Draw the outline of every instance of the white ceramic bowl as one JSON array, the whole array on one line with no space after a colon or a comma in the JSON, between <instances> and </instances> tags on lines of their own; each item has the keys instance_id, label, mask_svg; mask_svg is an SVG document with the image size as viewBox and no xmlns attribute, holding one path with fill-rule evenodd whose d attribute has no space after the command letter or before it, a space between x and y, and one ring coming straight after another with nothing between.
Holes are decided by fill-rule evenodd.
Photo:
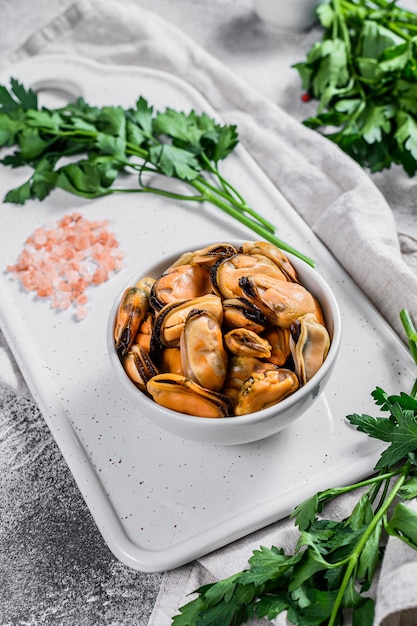
<instances>
[{"instance_id":1,"label":"white ceramic bowl","mask_svg":"<svg viewBox=\"0 0 417 626\"><path fill-rule=\"evenodd\" d=\"M115 349L113 337L115 317L120 300L125 288L119 293L110 312L107 330L107 345L116 380L121 383L126 393L132 396L137 406L138 418L144 416L159 427L184 439L219 445L237 445L260 440L283 430L304 414L315 402L327 383L335 364L341 340L341 316L335 296L327 283L316 270L288 253L288 257L295 268L301 283L316 296L321 305L326 323L331 339L331 346L324 363L319 370L309 381L290 396L274 406L247 415L222 418L206 418L184 414L162 407L148 397L133 384L125 373ZM179 250L172 255L145 265L129 280L125 287L133 285L142 277L149 276L156 278L185 251L206 247L207 243L197 244L185 249ZM229 241L237 247L243 242Z\"/></svg>"}]
</instances>

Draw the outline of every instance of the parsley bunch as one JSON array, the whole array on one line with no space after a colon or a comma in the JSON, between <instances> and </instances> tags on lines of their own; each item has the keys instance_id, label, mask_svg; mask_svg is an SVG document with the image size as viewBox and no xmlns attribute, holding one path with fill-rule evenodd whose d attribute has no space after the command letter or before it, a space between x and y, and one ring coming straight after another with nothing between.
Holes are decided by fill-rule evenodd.
<instances>
[{"instance_id":1,"label":"parsley bunch","mask_svg":"<svg viewBox=\"0 0 417 626\"><path fill-rule=\"evenodd\" d=\"M368 592L384 550L382 531L399 538L417 551L417 515L404 502L417 497L417 381L410 394L390 395L378 387L372 394L376 405L387 414L387 418L353 414L346 417L359 431L388 444L375 466L376 474L370 478L345 487L331 488L316 494L296 507L292 515L300 531L298 542L293 554L287 554L278 547L263 547L253 552L247 569L221 581L201 587L196 598L181 608L179 614L173 618L173 626L236 626L256 617L272 620L285 610L288 621L299 626L341 626L347 611L351 612L354 626L371 626L374 616L374 602ZM361 495L349 516L339 521L324 518L321 514L326 503L341 495L359 489ZM414 359L417 364L417 332L407 311L403 310L400 314Z\"/></svg>"},{"instance_id":2,"label":"parsley bunch","mask_svg":"<svg viewBox=\"0 0 417 626\"><path fill-rule=\"evenodd\" d=\"M33 172L27 181L6 193L5 202L23 204L30 199L43 200L53 189L58 188L85 198L95 198L118 192L147 192L182 201L209 202L239 221L262 237L313 265L312 260L275 237L275 227L250 207L234 186L221 175L218 164L234 150L239 141L235 125L221 125L204 113L199 115L192 111L188 114L168 108L163 112L156 112L143 97L139 97L134 107L125 109L119 106L93 107L81 98L58 109L39 108L37 94L12 78L10 90L0 84L0 148L17 146L17 150L0 160L3 165L13 167L30 166ZM174 179L185 184L187 188L183 194L173 190L164 183L154 183L162 179ZM124 188L119 183L125 182L127 171L136 174L137 186Z\"/></svg>"},{"instance_id":3,"label":"parsley bunch","mask_svg":"<svg viewBox=\"0 0 417 626\"><path fill-rule=\"evenodd\" d=\"M314 98L319 101L317 114L303 121L309 128L317 129L337 144L363 167L375 172L388 168L393 164L401 165L410 177L417 171L417 14L397 6L397 0L329 0L317 8L317 14L324 29L322 40L313 44L304 61L294 65L300 75L306 93L304 99Z\"/></svg>"}]
</instances>

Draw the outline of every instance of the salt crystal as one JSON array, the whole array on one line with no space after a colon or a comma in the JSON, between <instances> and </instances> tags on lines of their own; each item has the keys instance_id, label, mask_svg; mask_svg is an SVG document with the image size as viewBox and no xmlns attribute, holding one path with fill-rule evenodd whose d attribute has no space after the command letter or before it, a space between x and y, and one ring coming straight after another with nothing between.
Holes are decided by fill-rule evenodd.
<instances>
[{"instance_id":1,"label":"salt crystal","mask_svg":"<svg viewBox=\"0 0 417 626\"><path fill-rule=\"evenodd\" d=\"M55 225L49 222L45 226L37 228L26 240L24 247L14 265L8 265L6 269L13 279L19 280L26 290L35 291L40 298L49 298L51 308L65 310L73 304L76 308L76 317L80 320L85 318L88 312L86 306L88 300L85 291L89 286L102 284L123 267L122 260L125 254L118 249L118 243L114 234L108 231L109 220L101 220L89 221L76 211L62 217Z\"/></svg>"}]
</instances>

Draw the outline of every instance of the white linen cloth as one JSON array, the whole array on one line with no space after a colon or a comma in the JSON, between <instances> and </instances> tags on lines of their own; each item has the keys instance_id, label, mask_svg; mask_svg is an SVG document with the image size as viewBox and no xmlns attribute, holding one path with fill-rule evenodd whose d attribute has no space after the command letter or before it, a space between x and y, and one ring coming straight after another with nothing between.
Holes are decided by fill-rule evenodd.
<instances>
[{"instance_id":1,"label":"white linen cloth","mask_svg":"<svg viewBox=\"0 0 417 626\"><path fill-rule=\"evenodd\" d=\"M398 334L404 336L398 315L400 309L407 308L412 314L417 312L417 241L407 233L398 233L396 219L387 201L369 176L335 146L317 133L306 128L276 104L261 94L177 29L154 14L126 1L108 0L80 0L29 39L27 43L0 62L5 67L30 55L52 53L77 54L105 62L139 65L162 69L182 77L200 90L227 123L237 124L241 142L271 179L349 273ZM294 542L293 523L284 520L181 568L165 574L149 626L168 626L179 607L187 601L186 595L203 583L221 578L245 567L253 549L262 545L292 546ZM417 591L412 582L416 580L417 554L390 540L380 579L380 591L374 590L377 600L375 626L403 625L403 610L417 624ZM0 343L0 365L5 382L21 394L28 393L3 339ZM340 499L336 508L341 516L348 512L351 498ZM384 188L385 180L392 180L395 171L385 178L379 175L374 179ZM404 550L408 553L406 566L397 562ZM414 183L406 181L403 188L410 189ZM282 615L275 623L286 623ZM387 195L393 193L388 186Z\"/></svg>"}]
</instances>

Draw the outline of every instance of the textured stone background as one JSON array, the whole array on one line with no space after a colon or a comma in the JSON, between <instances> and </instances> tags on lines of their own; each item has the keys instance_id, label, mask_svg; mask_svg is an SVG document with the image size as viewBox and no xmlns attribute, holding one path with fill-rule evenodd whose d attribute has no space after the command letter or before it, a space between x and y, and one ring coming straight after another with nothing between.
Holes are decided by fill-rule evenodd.
<instances>
[{"instance_id":1,"label":"textured stone background","mask_svg":"<svg viewBox=\"0 0 417 626\"><path fill-rule=\"evenodd\" d=\"M57 446L35 404L32 400L16 394L6 387L0 387L0 626L19 625L26 626L55 625L66 626L101 625L140 626L146 624L159 588L160 575L136 572L120 563L112 554L104 543Z\"/></svg>"}]
</instances>

